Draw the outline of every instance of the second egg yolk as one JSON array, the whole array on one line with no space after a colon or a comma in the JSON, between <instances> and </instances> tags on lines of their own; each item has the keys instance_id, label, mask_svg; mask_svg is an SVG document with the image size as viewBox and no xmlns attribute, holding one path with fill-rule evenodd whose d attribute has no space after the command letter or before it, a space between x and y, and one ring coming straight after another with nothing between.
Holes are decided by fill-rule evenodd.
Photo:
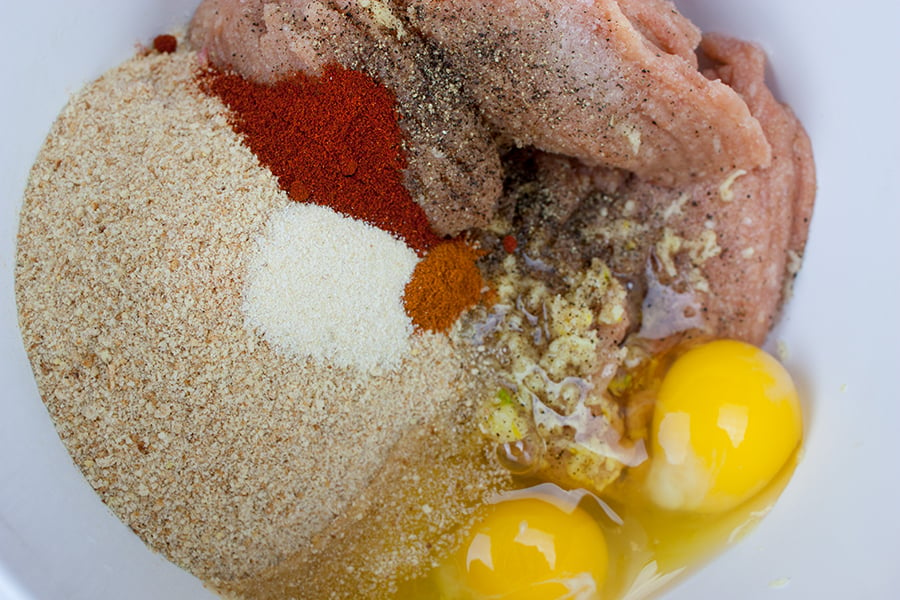
<instances>
[{"instance_id":1,"label":"second egg yolk","mask_svg":"<svg viewBox=\"0 0 900 600\"><path fill-rule=\"evenodd\" d=\"M486 514L472 530L458 557L458 562L464 584L476 598L518 600L589 599L596 598L605 578L608 558L604 535L594 518L578 506L567 509L550 500L529 497L506 500L487 507Z\"/></svg>"},{"instance_id":2,"label":"second egg yolk","mask_svg":"<svg viewBox=\"0 0 900 600\"><path fill-rule=\"evenodd\" d=\"M771 355L749 344L731 340L717 340L690 350L676 360L665 375L658 393L652 427L652 458L647 480L648 492L656 504L668 509L710 513L728 510L747 500L766 485L787 462L799 443L802 431L801 411L797 393L790 375Z\"/></svg>"}]
</instances>

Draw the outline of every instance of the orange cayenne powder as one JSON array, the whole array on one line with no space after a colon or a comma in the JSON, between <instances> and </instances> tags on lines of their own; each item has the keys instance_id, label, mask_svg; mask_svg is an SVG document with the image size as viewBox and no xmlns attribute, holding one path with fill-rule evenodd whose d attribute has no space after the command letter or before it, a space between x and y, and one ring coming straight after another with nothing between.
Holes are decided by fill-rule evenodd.
<instances>
[{"instance_id":1,"label":"orange cayenne powder","mask_svg":"<svg viewBox=\"0 0 900 600\"><path fill-rule=\"evenodd\" d=\"M405 286L404 299L405 309L416 328L434 332L446 332L465 310L475 305L482 299L485 283L475 262L481 253L461 240L454 240L436 246L415 266L410 282Z\"/></svg>"}]
</instances>

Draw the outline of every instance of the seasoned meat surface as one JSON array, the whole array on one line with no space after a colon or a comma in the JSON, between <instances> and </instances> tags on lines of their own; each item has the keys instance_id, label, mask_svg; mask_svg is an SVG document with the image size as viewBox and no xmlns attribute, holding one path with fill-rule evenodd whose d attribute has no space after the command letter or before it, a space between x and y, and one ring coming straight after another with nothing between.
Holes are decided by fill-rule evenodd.
<instances>
[{"instance_id":1,"label":"seasoned meat surface","mask_svg":"<svg viewBox=\"0 0 900 600\"><path fill-rule=\"evenodd\" d=\"M653 183L671 186L714 177L735 170L767 166L772 156L760 125L739 95L723 83L705 78L697 69L688 49L697 39L696 31L673 13L668 1L571 0L486 2L473 0L407 0L406 12L414 28L438 45L453 67L468 74L464 84L491 126L520 147L532 146L545 151L574 157L587 164L624 168ZM665 6L670 12L661 16L655 6Z\"/></svg>"},{"instance_id":2,"label":"seasoned meat surface","mask_svg":"<svg viewBox=\"0 0 900 600\"><path fill-rule=\"evenodd\" d=\"M736 338L760 345L777 319L803 255L815 196L815 174L810 140L791 110L775 100L764 81L765 63L762 50L751 44L718 36L705 36L701 47L713 66L706 75L722 79L742 96L759 122L774 153L771 165L750 170L732 170L711 181L670 188L654 185L624 171L590 166L570 157L540 153L507 157L509 189L500 207L533 255L582 265L595 256L605 260L630 290L629 313L636 333L657 338L688 329L699 329L712 336Z\"/></svg>"},{"instance_id":3,"label":"seasoned meat surface","mask_svg":"<svg viewBox=\"0 0 900 600\"><path fill-rule=\"evenodd\" d=\"M815 175L811 144L802 126L789 108L777 102L765 83L765 58L763 52L752 44L711 34L703 39L701 49L717 65L706 74L722 79L742 96L760 123L772 148L773 157L770 166L743 171L733 171L716 182L692 186L687 191L691 200L672 221L673 230L686 239L694 239L708 228L715 232L720 252L706 260L701 268L710 288L700 296L708 326L717 336L742 339L757 344L762 343L778 316L800 264L805 245L815 197ZM671 192L656 189L653 193L672 196Z\"/></svg>"},{"instance_id":4,"label":"seasoned meat surface","mask_svg":"<svg viewBox=\"0 0 900 600\"><path fill-rule=\"evenodd\" d=\"M693 23L679 12L671 0L618 0L619 6L634 27L645 37L647 42L667 53L677 55L693 65L697 65L696 49L701 39L701 32Z\"/></svg>"},{"instance_id":5,"label":"seasoned meat surface","mask_svg":"<svg viewBox=\"0 0 900 600\"><path fill-rule=\"evenodd\" d=\"M196 47L204 49L210 61L218 67L233 69L251 80L269 83L293 72L319 74L325 64L336 63L366 72L395 92L403 128L408 136L408 168L406 184L414 199L422 206L438 234L454 235L467 228L486 225L503 186L498 151L488 127L465 95L459 93L458 75L448 70L434 49L417 36L407 33L402 22L388 13L362 8L362 3L297 0L280 2L221 0L204 0L196 11L190 26L190 40Z\"/></svg>"}]
</instances>

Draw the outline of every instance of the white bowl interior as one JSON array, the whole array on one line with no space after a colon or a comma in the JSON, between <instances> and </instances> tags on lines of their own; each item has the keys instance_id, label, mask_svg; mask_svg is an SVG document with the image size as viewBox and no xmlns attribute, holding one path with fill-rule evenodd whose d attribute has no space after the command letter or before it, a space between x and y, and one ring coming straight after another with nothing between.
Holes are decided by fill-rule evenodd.
<instances>
[{"instance_id":1,"label":"white bowl interior","mask_svg":"<svg viewBox=\"0 0 900 600\"><path fill-rule=\"evenodd\" d=\"M867 1L851 7L832 1L732 0L678 0L679 7L705 29L759 41L771 58L770 78L778 96L794 107L812 137L818 167L819 193L806 260L786 316L771 338L788 348L787 363L801 385L807 407L807 434L803 456L794 478L774 510L745 540L667 594L668 600L727 596L733 598L894 598L900 580L895 547L900 535L900 471L894 462L900 454L900 406L888 378L899 369L900 279L896 274L900 251L900 118L900 83L894 71L900 48L893 27L900 22L900 5ZM18 213L28 171L52 121L72 91L129 56L137 43L184 24L197 0L51 1L6 6L8 29L0 41L4 93L0 97L3 143L0 147L0 342L2 346L0 420L0 599L212 598L199 582L150 551L103 506L67 455L38 396L18 330L13 284Z\"/></svg>"}]
</instances>

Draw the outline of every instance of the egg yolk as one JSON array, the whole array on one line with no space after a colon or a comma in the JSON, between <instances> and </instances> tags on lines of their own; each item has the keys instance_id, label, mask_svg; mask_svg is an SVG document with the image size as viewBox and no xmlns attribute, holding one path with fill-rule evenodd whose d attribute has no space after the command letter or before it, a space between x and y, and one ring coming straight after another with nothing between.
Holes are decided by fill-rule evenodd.
<instances>
[{"instance_id":1,"label":"egg yolk","mask_svg":"<svg viewBox=\"0 0 900 600\"><path fill-rule=\"evenodd\" d=\"M649 495L657 505L668 509L710 513L728 510L747 500L764 487L786 463L799 443L802 430L802 417L797 393L791 377L780 363L767 353L749 344L731 340L717 340L689 350L675 361L662 379L652 424L651 461L647 482Z\"/></svg>"},{"instance_id":2,"label":"egg yolk","mask_svg":"<svg viewBox=\"0 0 900 600\"><path fill-rule=\"evenodd\" d=\"M581 508L574 506L568 510L550 500L529 497L506 500L489 506L483 519L473 528L457 559L464 584L476 598L520 600L581 599L597 598L599 589L605 579L608 557L604 535L594 518Z\"/></svg>"}]
</instances>

